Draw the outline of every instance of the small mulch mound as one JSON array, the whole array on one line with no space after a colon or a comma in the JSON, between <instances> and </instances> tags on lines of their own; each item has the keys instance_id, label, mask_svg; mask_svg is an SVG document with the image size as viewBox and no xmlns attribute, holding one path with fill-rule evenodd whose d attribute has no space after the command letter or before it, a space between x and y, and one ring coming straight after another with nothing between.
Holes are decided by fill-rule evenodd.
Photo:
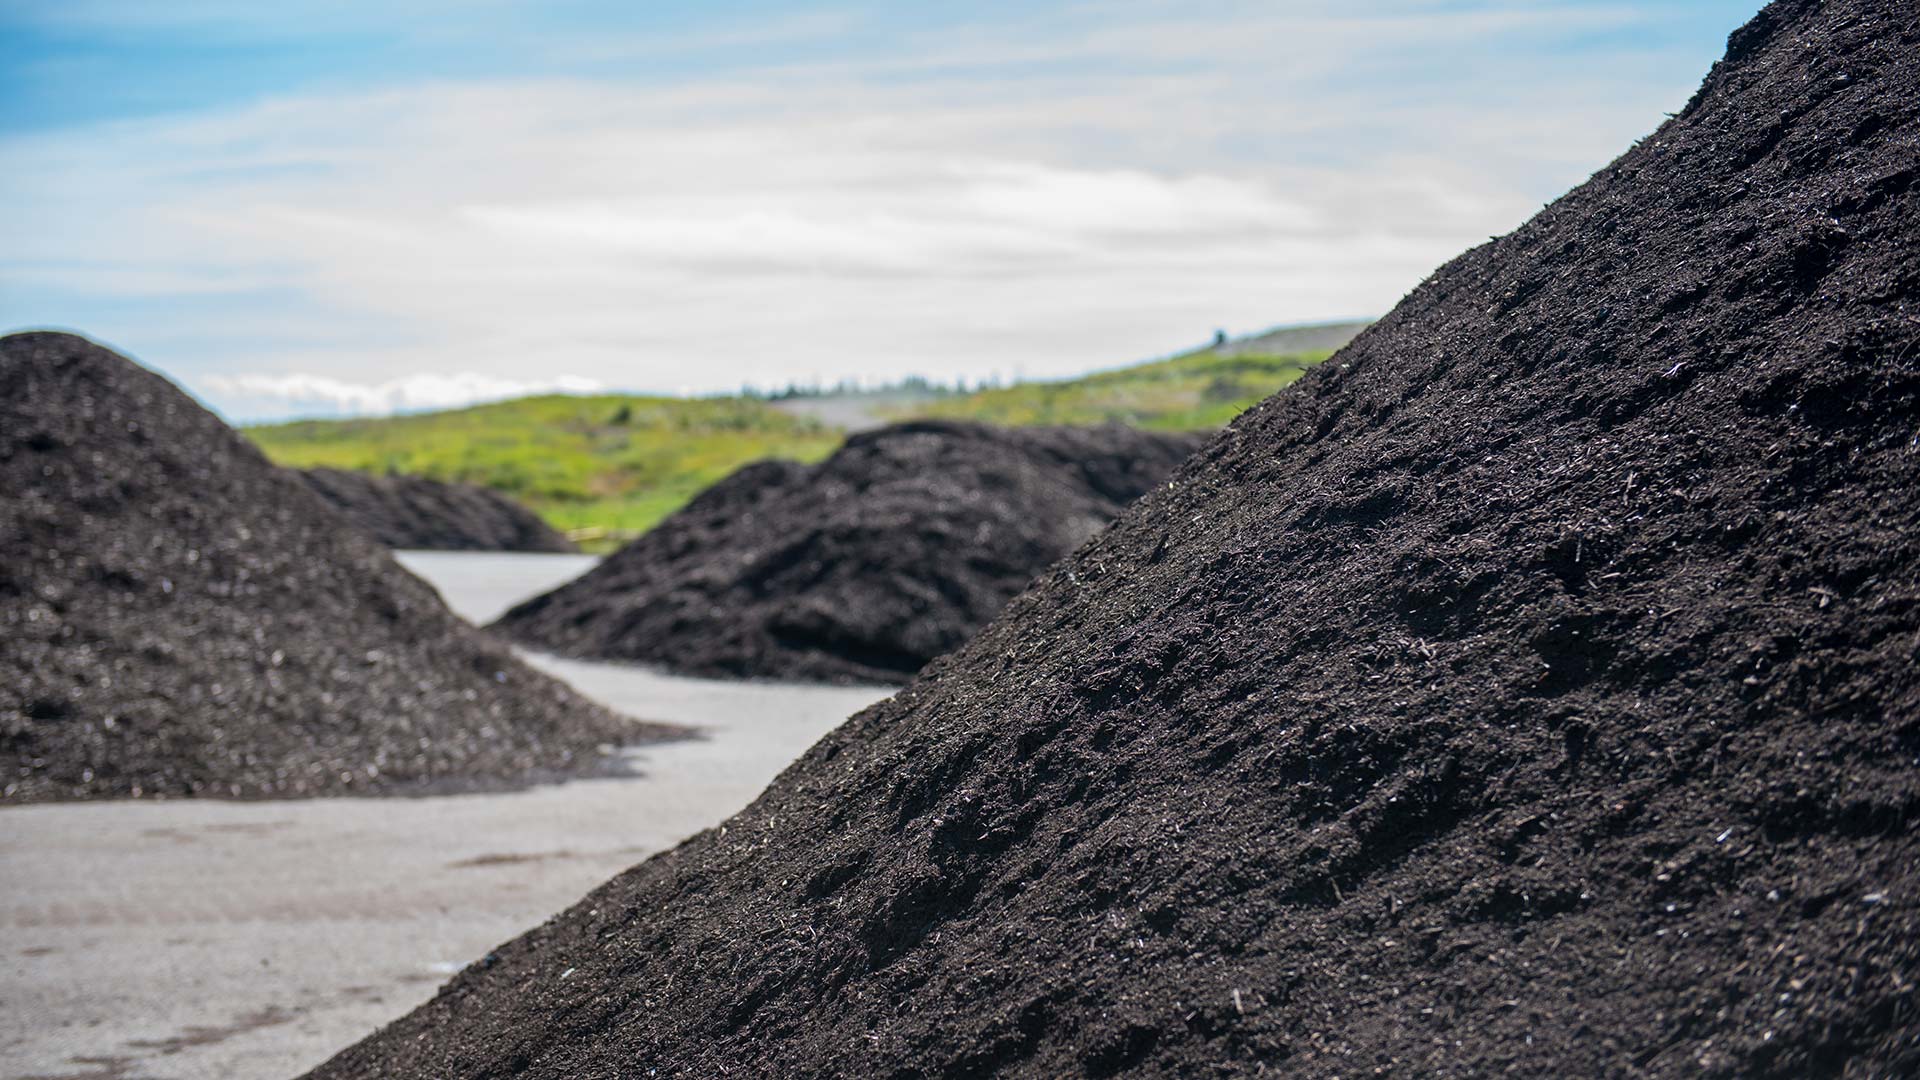
<instances>
[{"instance_id":1,"label":"small mulch mound","mask_svg":"<svg viewBox=\"0 0 1920 1080\"><path fill-rule=\"evenodd\" d=\"M933 658L960 646L1047 566L1071 551L1167 474L1204 440L1200 436L1143 432L1124 427L1005 429L963 422L919 421L859 433L819 466L769 460L742 468L579 579L511 610L492 628L531 647L576 657L644 662L689 675L871 683L904 682Z\"/></svg>"},{"instance_id":2,"label":"small mulch mound","mask_svg":"<svg viewBox=\"0 0 1920 1080\"><path fill-rule=\"evenodd\" d=\"M0 802L139 796L278 797L496 787L612 767L608 747L669 733L611 713L517 660L509 649L451 614L431 587L401 569L385 549L329 509L296 474L270 464L257 449L163 378L78 336L25 332L0 339Z\"/></svg>"},{"instance_id":3,"label":"small mulch mound","mask_svg":"<svg viewBox=\"0 0 1920 1080\"><path fill-rule=\"evenodd\" d=\"M575 545L531 510L500 493L487 488L408 475L377 475L320 467L301 471L303 478L329 505L392 549L561 553L578 551Z\"/></svg>"}]
</instances>

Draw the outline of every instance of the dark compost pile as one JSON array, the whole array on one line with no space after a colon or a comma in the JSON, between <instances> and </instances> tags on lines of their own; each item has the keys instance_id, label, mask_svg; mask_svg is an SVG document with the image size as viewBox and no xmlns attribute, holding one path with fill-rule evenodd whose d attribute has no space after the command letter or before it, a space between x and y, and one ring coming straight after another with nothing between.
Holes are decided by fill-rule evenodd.
<instances>
[{"instance_id":1,"label":"dark compost pile","mask_svg":"<svg viewBox=\"0 0 1920 1080\"><path fill-rule=\"evenodd\" d=\"M601 746L662 733L606 711L515 659L509 649L451 615L432 588L401 569L386 551L327 508L296 474L271 465L254 447L162 378L97 345L66 333L26 333L0 338L0 771L0 801L148 795L292 796L510 784L542 775L605 768Z\"/></svg>"},{"instance_id":2,"label":"dark compost pile","mask_svg":"<svg viewBox=\"0 0 1920 1080\"><path fill-rule=\"evenodd\" d=\"M461 973L428 1004L318 1070L317 1077L960 1076L1913 1076L1920 1068L1920 387L1920 23L1909 0L1776 3L1731 38L1728 55L1678 117L1515 232L1452 261L1347 349L1241 419L1102 535L1052 570L968 645L819 743L737 818L635 868Z\"/></svg>"},{"instance_id":3,"label":"dark compost pile","mask_svg":"<svg viewBox=\"0 0 1920 1080\"><path fill-rule=\"evenodd\" d=\"M1149 433L1122 427L1005 429L962 422L920 421L860 433L816 467L772 460L743 467L579 579L507 612L493 628L527 645L572 656L645 662L694 675L902 683L932 659L963 644L1043 569L1082 543L1201 444L1199 436Z\"/></svg>"},{"instance_id":4,"label":"dark compost pile","mask_svg":"<svg viewBox=\"0 0 1920 1080\"><path fill-rule=\"evenodd\" d=\"M407 549L531 552L574 552L577 547L532 511L504 495L487 488L408 475L381 476L345 470L321 468L301 471L304 479L331 506L389 547Z\"/></svg>"}]
</instances>

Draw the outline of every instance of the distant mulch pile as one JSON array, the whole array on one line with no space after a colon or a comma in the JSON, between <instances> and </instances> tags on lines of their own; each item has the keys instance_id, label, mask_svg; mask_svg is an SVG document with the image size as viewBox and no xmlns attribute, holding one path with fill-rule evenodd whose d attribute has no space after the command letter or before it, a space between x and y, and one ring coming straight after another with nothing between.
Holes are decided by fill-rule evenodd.
<instances>
[{"instance_id":1,"label":"distant mulch pile","mask_svg":"<svg viewBox=\"0 0 1920 1080\"><path fill-rule=\"evenodd\" d=\"M103 348L66 333L26 333L0 338L0 802L133 796L273 797L503 786L546 776L606 769L603 746L662 735L667 730L618 717L515 659L509 649L451 615L432 589L400 568L386 551L335 514L292 472L281 469L164 379Z\"/></svg>"},{"instance_id":2,"label":"distant mulch pile","mask_svg":"<svg viewBox=\"0 0 1920 1080\"><path fill-rule=\"evenodd\" d=\"M531 647L579 657L646 662L687 674L851 682L904 682L933 658L963 644L1044 568L1086 540L1202 443L1199 436L1149 433L1122 427L1004 429L963 422L919 421L858 434L816 467L772 460L742 468L579 579L511 610L492 627Z\"/></svg>"},{"instance_id":3,"label":"distant mulch pile","mask_svg":"<svg viewBox=\"0 0 1920 1080\"><path fill-rule=\"evenodd\" d=\"M573 553L578 547L529 509L492 489L408 475L381 476L345 470L318 468L301 471L304 479L330 505L388 547L406 549Z\"/></svg>"},{"instance_id":4,"label":"distant mulch pile","mask_svg":"<svg viewBox=\"0 0 1920 1080\"><path fill-rule=\"evenodd\" d=\"M1048 574L970 644L821 742L740 816L628 872L458 975L434 1000L317 1071L320 1078L716 1076L1894 1077L1920 1075L1920 245L1920 27L1910 0L1775 3L1731 39L1728 56L1680 115L1518 231L1452 261L1347 349L1241 419L1111 528Z\"/></svg>"}]
</instances>

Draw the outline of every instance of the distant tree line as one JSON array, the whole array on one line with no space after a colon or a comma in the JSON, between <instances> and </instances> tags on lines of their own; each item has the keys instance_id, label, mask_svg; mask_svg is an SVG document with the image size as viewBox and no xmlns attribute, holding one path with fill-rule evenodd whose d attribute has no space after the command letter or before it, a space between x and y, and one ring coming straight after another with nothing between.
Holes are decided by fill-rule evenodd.
<instances>
[{"instance_id":1,"label":"distant tree line","mask_svg":"<svg viewBox=\"0 0 1920 1080\"><path fill-rule=\"evenodd\" d=\"M920 396L944 396L998 388L1005 385L997 372L974 380L958 377L950 382L931 379L923 375L909 375L895 381L877 382L849 377L830 383L817 380L804 381L794 380L775 390L748 384L742 386L739 396L762 401L777 401L807 398L896 394Z\"/></svg>"}]
</instances>

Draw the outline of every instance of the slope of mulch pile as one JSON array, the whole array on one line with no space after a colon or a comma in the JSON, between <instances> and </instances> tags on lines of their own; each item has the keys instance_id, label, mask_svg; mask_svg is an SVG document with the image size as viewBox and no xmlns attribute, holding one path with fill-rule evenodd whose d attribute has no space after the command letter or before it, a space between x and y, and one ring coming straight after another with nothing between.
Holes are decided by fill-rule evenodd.
<instances>
[{"instance_id":1,"label":"slope of mulch pile","mask_svg":"<svg viewBox=\"0 0 1920 1080\"><path fill-rule=\"evenodd\" d=\"M665 733L610 713L513 658L510 650L451 615L432 588L399 568L388 552L327 508L296 474L271 465L255 448L162 378L79 336L28 332L0 339L0 802L132 796L294 796L500 786L610 767L602 747Z\"/></svg>"},{"instance_id":2,"label":"slope of mulch pile","mask_svg":"<svg viewBox=\"0 0 1920 1080\"><path fill-rule=\"evenodd\" d=\"M1109 530L1050 573L968 646L821 742L737 818L633 869L459 975L428 1004L319 1070L318 1077L931 1076L1916 1076L1920 1065L1920 222L1920 25L1908 0L1777 3L1731 39L1728 56L1678 117L1516 232L1452 261L1349 348L1240 420Z\"/></svg>"},{"instance_id":3,"label":"slope of mulch pile","mask_svg":"<svg viewBox=\"0 0 1920 1080\"><path fill-rule=\"evenodd\" d=\"M512 609L493 628L526 645L571 656L650 663L689 675L903 683L930 660L963 644L1043 569L1082 543L1201 444L1201 437L1141 432L1124 427L1004 429L969 423L921 420L857 434L829 459L812 467L774 460L743 467L575 582Z\"/></svg>"},{"instance_id":4,"label":"slope of mulch pile","mask_svg":"<svg viewBox=\"0 0 1920 1080\"><path fill-rule=\"evenodd\" d=\"M343 470L319 468L301 471L303 478L327 503L388 547L406 549L494 551L559 553L577 551L577 547L528 508L499 493L486 488L407 475L382 476Z\"/></svg>"}]
</instances>

